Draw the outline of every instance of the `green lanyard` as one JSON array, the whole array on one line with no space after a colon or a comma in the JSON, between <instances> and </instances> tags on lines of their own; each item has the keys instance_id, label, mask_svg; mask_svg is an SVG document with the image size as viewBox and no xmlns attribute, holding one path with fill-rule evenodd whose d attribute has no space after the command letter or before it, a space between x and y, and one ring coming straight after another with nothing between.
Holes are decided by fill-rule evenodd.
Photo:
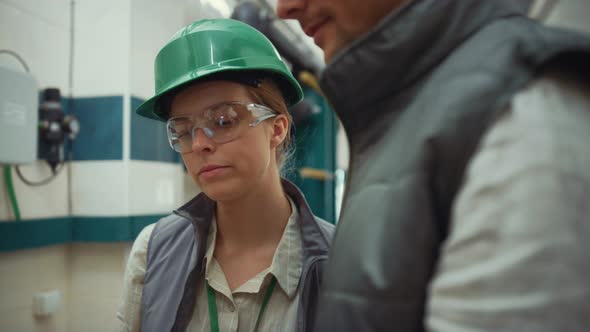
<instances>
[{"instance_id":1,"label":"green lanyard","mask_svg":"<svg viewBox=\"0 0 590 332\"><path fill-rule=\"evenodd\" d=\"M215 292L206 280L206 284L208 299L208 304L210 320L211 332L219 332L219 324L215 296ZM257 318L255 327L254 328L254 332L257 331L261 318L266 307L269 301L276 284L276 278L273 277L265 295Z\"/></svg>"}]
</instances>

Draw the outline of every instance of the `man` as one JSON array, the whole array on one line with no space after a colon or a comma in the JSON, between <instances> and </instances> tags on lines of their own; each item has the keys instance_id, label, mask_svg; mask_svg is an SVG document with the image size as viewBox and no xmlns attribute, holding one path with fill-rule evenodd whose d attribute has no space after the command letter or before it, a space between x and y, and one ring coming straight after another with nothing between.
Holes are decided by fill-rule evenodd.
<instances>
[{"instance_id":1,"label":"man","mask_svg":"<svg viewBox=\"0 0 590 332\"><path fill-rule=\"evenodd\" d=\"M278 0L277 11L281 18L298 20L304 30L324 51L327 65L320 84L341 120L349 138L351 154L347 191L327 270L315 324L315 331L545 331L586 331L590 330L590 260L588 256L590 229L590 87L589 75L590 43L583 35L546 28L522 15L519 0Z\"/></svg>"}]
</instances>

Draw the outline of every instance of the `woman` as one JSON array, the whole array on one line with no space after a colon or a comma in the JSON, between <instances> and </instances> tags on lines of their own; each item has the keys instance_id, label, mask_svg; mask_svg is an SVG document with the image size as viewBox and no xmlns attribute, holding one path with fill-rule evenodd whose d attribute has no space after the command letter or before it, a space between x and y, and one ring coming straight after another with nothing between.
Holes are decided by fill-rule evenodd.
<instances>
[{"instance_id":1,"label":"woman","mask_svg":"<svg viewBox=\"0 0 590 332\"><path fill-rule=\"evenodd\" d=\"M268 39L247 24L227 19L198 21L180 30L158 54L155 62L156 94L137 109L139 115L166 122L168 138L172 148L181 154L185 166L202 193L169 216L144 229L134 243L125 272L125 293L118 316L124 331L304 331L313 319L323 262L326 258L333 226L313 216L301 192L292 183L280 178L280 170L287 156L291 121L287 108L302 99L302 90Z\"/></svg>"}]
</instances>

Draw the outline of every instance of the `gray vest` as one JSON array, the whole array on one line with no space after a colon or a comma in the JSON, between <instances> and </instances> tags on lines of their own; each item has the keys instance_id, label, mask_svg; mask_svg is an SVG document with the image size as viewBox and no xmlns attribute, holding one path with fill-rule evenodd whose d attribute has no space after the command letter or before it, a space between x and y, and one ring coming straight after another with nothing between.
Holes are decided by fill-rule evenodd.
<instances>
[{"instance_id":1,"label":"gray vest","mask_svg":"<svg viewBox=\"0 0 590 332\"><path fill-rule=\"evenodd\" d=\"M582 35L546 28L518 14L509 4L514 0L413 0L401 9L387 17L372 31L337 55L325 70L321 84L345 128L350 143L351 157L347 189L321 296L316 331L422 331L427 288L437 262L440 246L447 234L453 203L463 181L464 172L482 137L501 109L507 106L514 94L547 68L581 70L590 60L590 42Z\"/></svg>"},{"instance_id":2,"label":"gray vest","mask_svg":"<svg viewBox=\"0 0 590 332\"><path fill-rule=\"evenodd\" d=\"M204 272L203 260L206 249L206 241L210 225L215 209L215 203L204 194L200 194L173 214L158 221L151 235L148 246L146 271L142 296L141 315L141 330L145 332L184 331L193 316L197 292ZM314 217L302 193L290 182L283 180L283 188L298 208L300 225L302 230L303 262L302 275L297 290L300 300L298 307L296 331L305 331L309 327L308 323L314 319L324 263L327 258L329 246L335 227L324 220Z\"/></svg>"}]
</instances>

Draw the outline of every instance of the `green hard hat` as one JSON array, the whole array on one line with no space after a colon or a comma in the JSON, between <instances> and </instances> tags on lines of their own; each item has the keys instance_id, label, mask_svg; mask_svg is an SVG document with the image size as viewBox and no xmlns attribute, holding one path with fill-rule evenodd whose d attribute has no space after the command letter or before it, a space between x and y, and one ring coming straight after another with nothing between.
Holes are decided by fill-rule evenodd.
<instances>
[{"instance_id":1,"label":"green hard hat","mask_svg":"<svg viewBox=\"0 0 590 332\"><path fill-rule=\"evenodd\" d=\"M228 74L235 74L246 76L250 73L260 76L273 78L282 92L288 107L295 105L303 98L303 93L299 84L281 58L278 52L269 40L260 32L254 28L242 22L231 19L208 19L195 22L179 30L159 52L156 57L154 69L155 73L155 95L137 108L136 113L142 116L166 122L168 110L164 109L160 100L176 89L190 82L194 82Z\"/></svg>"}]
</instances>

